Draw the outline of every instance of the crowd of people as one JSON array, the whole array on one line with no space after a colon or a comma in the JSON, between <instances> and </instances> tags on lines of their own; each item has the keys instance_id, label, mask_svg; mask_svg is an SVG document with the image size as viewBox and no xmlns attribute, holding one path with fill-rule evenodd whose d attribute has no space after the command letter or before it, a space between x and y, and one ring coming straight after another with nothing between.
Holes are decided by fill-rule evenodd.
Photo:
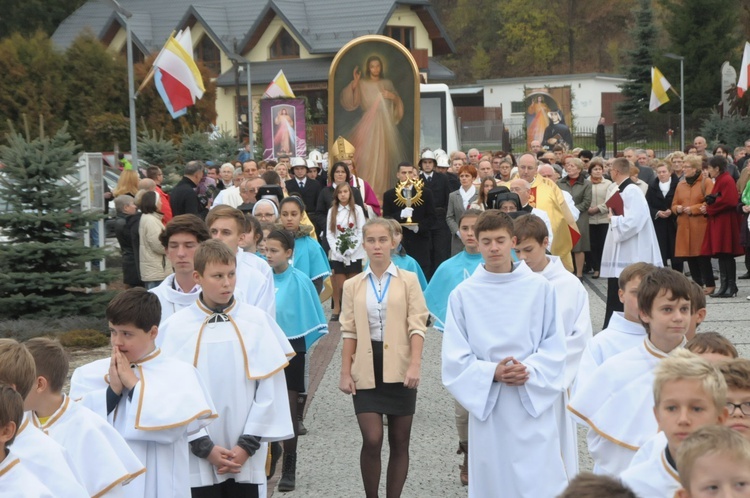
<instances>
[{"instance_id":1,"label":"crowd of people","mask_svg":"<svg viewBox=\"0 0 750 498\"><path fill-rule=\"evenodd\" d=\"M343 340L339 389L351 398L362 439L360 469L365 497L378 497L385 424L388 432L387 497L400 497L408 475L410 436L420 382L423 346L430 326L442 333L442 382L455 400L460 480L471 497L701 496L706 485L750 492L750 360L739 359L734 345L718 333L696 331L706 315L706 296L727 297L737 294L735 260L748 233L740 218L750 212L749 167L720 146L711 157L698 136L693 151L671 153L662 162L635 148L607 161L584 150L542 150L536 142L522 155L424 150L417 165L404 161L395 167L397 186L377 195L357 173L354 148L340 136L327 158L320 153L258 162L245 153L237 164L186 163L181 181L166 194L161 169L152 165L143 178L126 169L114 194L125 287L106 307L112 354L74 370L69 394L62 392L69 366L64 349L56 339L0 340L0 494L7 496L260 497L282 460L278 491L297 489L297 458L315 458L298 445L307 398L310 348L338 321ZM584 274L609 279L605 328L594 337L588 298L582 279ZM584 426L595 473L579 473L577 424ZM716 289L710 258L718 259L721 285ZM683 275L686 260L693 281Z\"/></svg>"}]
</instances>

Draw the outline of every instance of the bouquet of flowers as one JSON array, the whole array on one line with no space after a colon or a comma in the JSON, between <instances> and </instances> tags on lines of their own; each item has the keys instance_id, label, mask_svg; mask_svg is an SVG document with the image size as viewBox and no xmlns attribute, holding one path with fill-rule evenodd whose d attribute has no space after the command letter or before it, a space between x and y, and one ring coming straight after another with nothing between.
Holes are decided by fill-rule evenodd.
<instances>
[{"instance_id":1,"label":"bouquet of flowers","mask_svg":"<svg viewBox=\"0 0 750 498\"><path fill-rule=\"evenodd\" d=\"M354 228L354 223L350 222L347 226L337 225L337 229L340 233L337 238L336 243L336 248L340 254L344 255L345 259L352 253L356 245L356 236Z\"/></svg>"}]
</instances>

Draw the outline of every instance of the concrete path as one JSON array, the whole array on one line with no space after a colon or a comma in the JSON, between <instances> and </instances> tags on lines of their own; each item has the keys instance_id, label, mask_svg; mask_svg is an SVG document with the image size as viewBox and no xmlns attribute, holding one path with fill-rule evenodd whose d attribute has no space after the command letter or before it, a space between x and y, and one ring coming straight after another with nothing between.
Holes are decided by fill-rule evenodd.
<instances>
[{"instance_id":1,"label":"concrete path","mask_svg":"<svg viewBox=\"0 0 750 498\"><path fill-rule=\"evenodd\" d=\"M269 496L296 498L349 498L363 495L359 466L360 435L350 396L343 395L338 389L341 341L337 322L331 325L331 334L316 345L311 355L310 388L315 390L308 407L305 424L310 433L300 438L298 450L297 488L294 492L282 493L269 488ZM458 477L458 466L463 457L456 455L457 437L454 423L453 400L440 382L440 357L442 334L430 328L426 339L421 382L411 440L411 465L403 494L403 498L452 497L467 496L467 488L461 486ZM735 343L743 357L750 357L750 302L745 299L750 293L750 281L739 280L740 292L735 299L708 299L708 312L706 320L698 331L716 331L722 333ZM584 281L590 297L591 314L595 332L601 329L605 308L606 280L594 280L587 276ZM587 453L584 439L579 432L582 470L591 469L591 463ZM381 480L381 496L385 496L385 470L387 463L387 443L383 445L383 476ZM744 266L738 260L738 274L744 273ZM281 461L277 473L281 472Z\"/></svg>"}]
</instances>

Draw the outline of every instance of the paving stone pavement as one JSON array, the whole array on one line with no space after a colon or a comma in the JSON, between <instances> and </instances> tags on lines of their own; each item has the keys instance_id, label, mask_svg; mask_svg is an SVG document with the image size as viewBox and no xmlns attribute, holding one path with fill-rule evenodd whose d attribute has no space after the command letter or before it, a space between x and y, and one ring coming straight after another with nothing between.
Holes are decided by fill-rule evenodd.
<instances>
[{"instance_id":1,"label":"paving stone pavement","mask_svg":"<svg viewBox=\"0 0 750 498\"><path fill-rule=\"evenodd\" d=\"M298 449L297 490L287 493L280 493L269 486L269 496L296 498L349 498L363 495L359 467L360 436L350 396L343 395L338 389L341 348L338 324L332 323L330 337L318 342L311 354L311 386L318 384L308 407L305 422L310 434L300 437ZM425 345L422 374L412 432L409 475L402 496L406 498L451 497L467 496L467 488L461 486L458 477L458 466L463 457L456 455L457 439L454 421L453 400L440 381L440 356L442 335L434 329L429 329ZM740 291L735 298L724 299L708 298L708 311L706 320L698 331L718 331L734 342L743 357L750 357L750 302L745 299L750 293L750 280L738 280ZM589 293L591 314L595 333L601 329L605 309L606 279L593 280L588 275L583 282ZM589 470L592 465L586 449L584 432L579 430L580 470ZM381 496L385 496L385 471L388 457L386 440L383 450L383 473L380 490ZM744 273L744 265L738 260L738 274Z\"/></svg>"}]
</instances>

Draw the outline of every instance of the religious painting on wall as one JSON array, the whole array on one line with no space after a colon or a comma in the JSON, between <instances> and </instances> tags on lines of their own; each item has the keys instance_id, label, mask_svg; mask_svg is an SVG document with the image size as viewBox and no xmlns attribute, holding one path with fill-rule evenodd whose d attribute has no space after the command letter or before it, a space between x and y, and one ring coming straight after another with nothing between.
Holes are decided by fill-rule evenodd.
<instances>
[{"instance_id":1,"label":"religious painting on wall","mask_svg":"<svg viewBox=\"0 0 750 498\"><path fill-rule=\"evenodd\" d=\"M400 162L407 161L417 164L419 141L419 76L417 64L408 49L393 39L377 35L370 35L354 39L343 47L334 58L329 75L329 100L328 139L330 152L337 137L342 136L355 147L354 164L357 174L370 183L375 192L380 195L395 183L397 166Z\"/></svg>"},{"instance_id":2,"label":"religious painting on wall","mask_svg":"<svg viewBox=\"0 0 750 498\"><path fill-rule=\"evenodd\" d=\"M263 160L275 159L281 155L305 157L307 148L306 139L305 99L284 99L261 99L261 121L264 151Z\"/></svg>"},{"instance_id":3,"label":"religious painting on wall","mask_svg":"<svg viewBox=\"0 0 750 498\"><path fill-rule=\"evenodd\" d=\"M539 141L543 148L550 150L556 145L561 145L567 149L573 149L573 140L570 125L572 121L571 102L571 91L569 86L564 87L527 89L525 98L527 139L527 150L531 150L531 141Z\"/></svg>"}]
</instances>

